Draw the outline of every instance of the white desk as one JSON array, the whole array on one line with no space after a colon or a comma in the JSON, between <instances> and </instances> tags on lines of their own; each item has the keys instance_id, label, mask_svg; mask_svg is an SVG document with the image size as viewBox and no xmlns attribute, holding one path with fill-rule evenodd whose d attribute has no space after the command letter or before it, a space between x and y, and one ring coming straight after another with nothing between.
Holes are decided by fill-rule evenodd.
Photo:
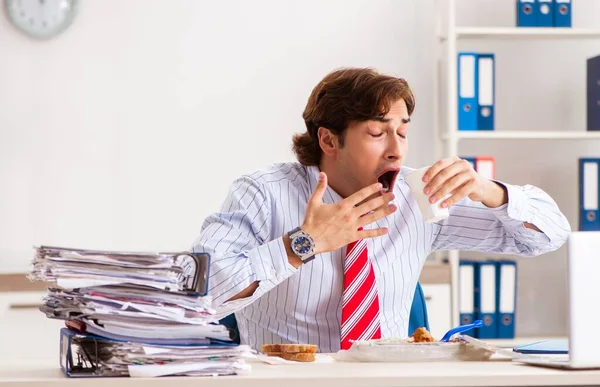
<instances>
[{"instance_id":1,"label":"white desk","mask_svg":"<svg viewBox=\"0 0 600 387\"><path fill-rule=\"evenodd\" d=\"M63 387L65 383L88 387L101 386L138 387L168 386L187 387L236 387L245 385L267 387L323 387L342 386L346 387L413 386L511 386L600 385L600 371L560 371L516 364L509 361L500 360L487 362L433 363L310 363L292 365L269 365L262 363L253 363L253 370L249 375L241 376L210 378L197 378L179 377L143 379L125 378L103 378L69 379L63 376L56 363L47 361L39 361L26 365L22 362L12 364L7 363L0 365L0 386L16 385L20 387L38 386L53 387Z\"/></svg>"},{"instance_id":2,"label":"white desk","mask_svg":"<svg viewBox=\"0 0 600 387\"><path fill-rule=\"evenodd\" d=\"M58 367L59 329L65 325L62 321L48 319L36 308L21 308L11 309L6 306L11 303L18 305L38 303L44 293L39 291L16 296L11 293L0 294L0 383L0 387L9 386L29 387L34 386L61 387L66 384L90 387L96 386L151 387L155 386L196 387L236 387L245 385L267 387L339 387L420 386L483 386L600 385L600 371L561 371L514 364L509 361L493 361L478 363L398 363L394 364L356 363L327 363L278 366L252 362L253 370L248 376L209 378L157 378L153 379L107 378L67 379ZM522 338L514 340L488 340L499 346L508 346L540 340L543 338Z\"/></svg>"},{"instance_id":3,"label":"white desk","mask_svg":"<svg viewBox=\"0 0 600 387\"><path fill-rule=\"evenodd\" d=\"M567 336L549 336L547 337L519 337L511 339L481 339L484 341L498 347L508 348L512 348L518 346L532 343L545 340L568 340Z\"/></svg>"}]
</instances>

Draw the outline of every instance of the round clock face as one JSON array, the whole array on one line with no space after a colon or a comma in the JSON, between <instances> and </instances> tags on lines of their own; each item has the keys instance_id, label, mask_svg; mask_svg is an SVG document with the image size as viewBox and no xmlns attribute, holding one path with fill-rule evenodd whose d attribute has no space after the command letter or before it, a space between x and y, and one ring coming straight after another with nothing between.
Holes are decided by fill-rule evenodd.
<instances>
[{"instance_id":1,"label":"round clock face","mask_svg":"<svg viewBox=\"0 0 600 387\"><path fill-rule=\"evenodd\" d=\"M307 254L311 249L311 241L307 238L303 236L298 236L298 237L294 239L293 248L296 253L301 254Z\"/></svg>"},{"instance_id":2,"label":"round clock face","mask_svg":"<svg viewBox=\"0 0 600 387\"><path fill-rule=\"evenodd\" d=\"M5 4L8 17L13 25L30 36L37 39L48 39L58 34L66 29L72 22L76 13L78 0L5 0Z\"/></svg>"}]
</instances>

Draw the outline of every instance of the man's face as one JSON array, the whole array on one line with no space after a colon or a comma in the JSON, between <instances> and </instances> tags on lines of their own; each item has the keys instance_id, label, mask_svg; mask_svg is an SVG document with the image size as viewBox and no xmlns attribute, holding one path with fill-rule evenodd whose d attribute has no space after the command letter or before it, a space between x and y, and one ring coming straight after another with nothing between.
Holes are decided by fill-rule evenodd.
<instances>
[{"instance_id":1,"label":"man's face","mask_svg":"<svg viewBox=\"0 0 600 387\"><path fill-rule=\"evenodd\" d=\"M345 134L343 147L339 148L336 159L339 174L342 179L341 195L348 196L365 187L380 181L384 186L383 191L392 190L396 180L399 170L406 155L408 145L406 137L410 119L404 99L401 99L392 104L390 110L382 120L373 120L362 122L354 122L349 125Z\"/></svg>"}]
</instances>

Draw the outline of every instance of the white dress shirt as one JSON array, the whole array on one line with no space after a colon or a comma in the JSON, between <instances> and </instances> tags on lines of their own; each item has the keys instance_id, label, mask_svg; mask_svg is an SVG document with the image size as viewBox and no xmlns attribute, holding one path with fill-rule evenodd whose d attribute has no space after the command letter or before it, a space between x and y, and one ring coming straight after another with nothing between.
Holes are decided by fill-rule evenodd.
<instances>
[{"instance_id":1,"label":"white dress shirt","mask_svg":"<svg viewBox=\"0 0 600 387\"><path fill-rule=\"evenodd\" d=\"M193 251L211 253L209 287L219 318L235 312L242 342L259 350L262 343L294 343L317 344L321 352L337 352L340 348L340 333L344 248L331 252L318 254L315 259L297 269L290 265L283 242L283 236L303 222L308 200L316 188L319 171L317 167L307 167L295 162L278 164L238 179L233 183L221 210L205 219L199 238L194 242ZM403 175L413 169L403 166L394 188L396 212L364 228L388 226L388 234L367 240L369 256L373 264L379 295L382 337L407 337L410 311L416 285L426 259L432 251L454 249L533 256L555 250L565 242L570 231L570 225L553 200L540 189L529 185L521 187L502 183L508 190L508 204L492 209L466 198L450 208L450 217L437 223L425 224ZM259 287L251 297L225 302L244 289L259 280ZM328 186L323 199L325 203L334 203L343 199ZM541 233L525 227L523 222L532 223L540 229Z\"/></svg>"}]
</instances>

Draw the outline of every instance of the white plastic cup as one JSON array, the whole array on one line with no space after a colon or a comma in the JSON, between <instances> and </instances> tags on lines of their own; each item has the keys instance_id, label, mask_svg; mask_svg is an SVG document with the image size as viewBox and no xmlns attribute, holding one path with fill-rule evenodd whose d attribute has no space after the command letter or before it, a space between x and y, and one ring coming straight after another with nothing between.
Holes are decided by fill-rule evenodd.
<instances>
[{"instance_id":1,"label":"white plastic cup","mask_svg":"<svg viewBox=\"0 0 600 387\"><path fill-rule=\"evenodd\" d=\"M422 181L423 176L430 167L430 166L418 169L405 175L405 178L417 202L420 211L426 223L432 223L446 218L449 216L449 212L448 208L440 207L440 203L452 195L448 194L433 204L429 202L429 196L424 193L424 188L426 183Z\"/></svg>"}]
</instances>

